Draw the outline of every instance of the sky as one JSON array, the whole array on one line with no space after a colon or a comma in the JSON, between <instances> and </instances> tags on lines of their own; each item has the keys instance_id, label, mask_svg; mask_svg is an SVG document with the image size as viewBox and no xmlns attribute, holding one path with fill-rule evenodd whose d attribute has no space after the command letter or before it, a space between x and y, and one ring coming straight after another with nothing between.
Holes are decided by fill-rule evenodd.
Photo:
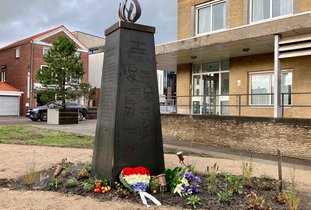
<instances>
[{"instance_id":1,"label":"sky","mask_svg":"<svg viewBox=\"0 0 311 210\"><path fill-rule=\"evenodd\" d=\"M104 36L104 31L119 20L118 13L119 3L123 0L0 0L0 48L14 42L59 26L64 25L71 31L79 31L102 37ZM142 14L140 18L136 23L152 26L156 27L155 42L158 44L170 42L176 40L177 36L177 0L138 0L141 6ZM129 4L132 0L128 0Z\"/></svg>"}]
</instances>

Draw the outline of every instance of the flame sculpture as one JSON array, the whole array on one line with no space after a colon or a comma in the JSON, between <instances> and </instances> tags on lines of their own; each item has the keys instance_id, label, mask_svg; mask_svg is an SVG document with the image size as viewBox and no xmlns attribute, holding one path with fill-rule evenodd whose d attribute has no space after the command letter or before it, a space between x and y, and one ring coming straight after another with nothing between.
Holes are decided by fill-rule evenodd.
<instances>
[{"instance_id":1,"label":"flame sculpture","mask_svg":"<svg viewBox=\"0 0 311 210\"><path fill-rule=\"evenodd\" d=\"M130 3L130 6L128 10L127 5L127 0L123 0L121 4L120 2L119 9L119 15L120 19L126 22L134 23L140 18L141 14L141 8L137 0L131 0L134 1ZM135 13L133 13L135 8Z\"/></svg>"}]
</instances>

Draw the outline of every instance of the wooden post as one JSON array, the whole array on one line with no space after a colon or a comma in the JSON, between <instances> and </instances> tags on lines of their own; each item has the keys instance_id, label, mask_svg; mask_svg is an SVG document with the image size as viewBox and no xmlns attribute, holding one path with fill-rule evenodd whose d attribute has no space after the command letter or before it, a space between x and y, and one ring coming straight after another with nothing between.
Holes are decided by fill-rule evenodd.
<instances>
[{"instance_id":1,"label":"wooden post","mask_svg":"<svg viewBox=\"0 0 311 210\"><path fill-rule=\"evenodd\" d=\"M278 154L278 169L279 185L279 192L282 192L282 161L281 152L278 148L277 152Z\"/></svg>"}]
</instances>

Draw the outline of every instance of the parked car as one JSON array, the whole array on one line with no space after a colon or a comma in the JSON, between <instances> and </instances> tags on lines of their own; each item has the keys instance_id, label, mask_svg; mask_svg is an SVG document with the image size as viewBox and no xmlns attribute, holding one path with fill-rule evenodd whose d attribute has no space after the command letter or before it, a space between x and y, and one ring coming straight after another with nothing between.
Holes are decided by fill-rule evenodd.
<instances>
[{"instance_id":1,"label":"parked car","mask_svg":"<svg viewBox=\"0 0 311 210\"><path fill-rule=\"evenodd\" d=\"M47 119L47 109L50 108L54 108L62 106L60 101L54 101L42 106L38 106L34 108L27 109L26 117L31 119L33 121L38 121L39 119L42 121L46 121ZM79 111L78 115L79 121L81 121L86 117L88 112L87 109L80 104L75 102L66 102L65 107L67 108L80 110Z\"/></svg>"}]
</instances>

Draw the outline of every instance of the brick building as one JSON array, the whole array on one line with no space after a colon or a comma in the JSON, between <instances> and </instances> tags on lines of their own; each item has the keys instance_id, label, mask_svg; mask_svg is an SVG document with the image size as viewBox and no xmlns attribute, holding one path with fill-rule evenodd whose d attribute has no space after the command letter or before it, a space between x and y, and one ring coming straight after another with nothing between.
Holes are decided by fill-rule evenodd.
<instances>
[{"instance_id":1,"label":"brick building","mask_svg":"<svg viewBox=\"0 0 311 210\"><path fill-rule=\"evenodd\" d=\"M173 70L177 72L177 112L184 114L217 114L222 115L298 118L311 118L311 5L309 0L187 0L178 0L178 40L174 42L156 46L158 69Z\"/></svg>"},{"instance_id":2,"label":"brick building","mask_svg":"<svg viewBox=\"0 0 311 210\"><path fill-rule=\"evenodd\" d=\"M43 59L43 56L52 45L51 43L60 35L64 35L66 36L75 42L79 53L81 53L85 72L85 74L82 80L84 81L88 81L88 49L63 25L35 35L18 41L11 44L0 49L0 56L1 76L0 78L1 82L5 82L23 92L23 94L20 98L20 115L25 115L27 107L32 107L37 105L38 100L35 94L35 89L41 88L41 85L36 81L35 76L36 72L46 64Z\"/></svg>"}]
</instances>

